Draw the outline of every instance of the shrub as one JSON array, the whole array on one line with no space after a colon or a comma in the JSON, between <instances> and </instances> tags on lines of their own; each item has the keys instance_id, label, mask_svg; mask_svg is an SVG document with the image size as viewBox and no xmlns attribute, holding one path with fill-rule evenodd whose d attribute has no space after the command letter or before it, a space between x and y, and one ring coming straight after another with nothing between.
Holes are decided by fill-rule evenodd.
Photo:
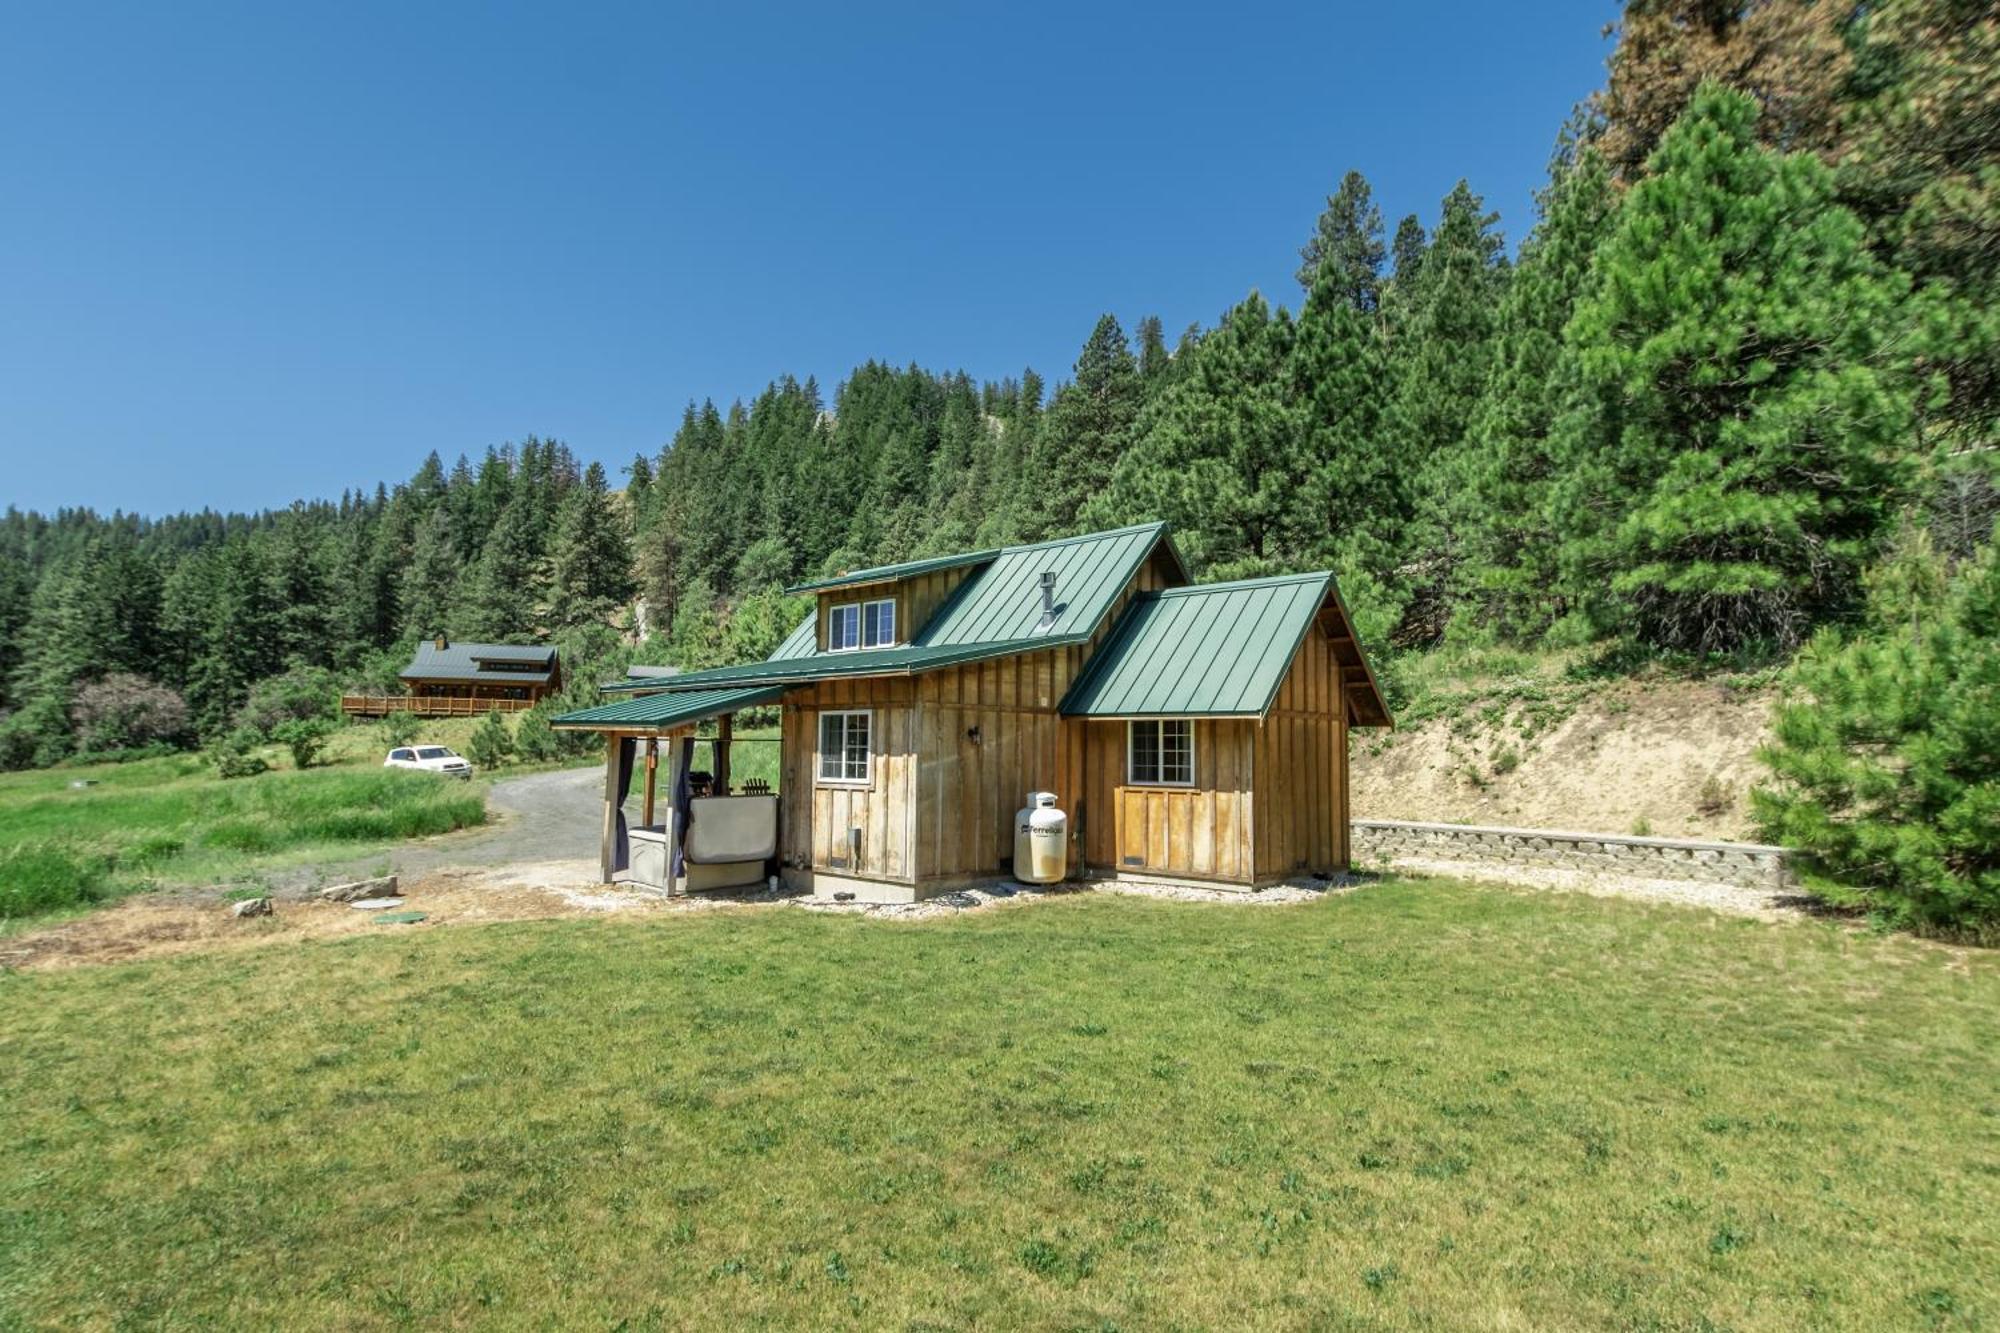
<instances>
[{"instance_id":1,"label":"shrub","mask_svg":"<svg viewBox=\"0 0 2000 1333\"><path fill-rule=\"evenodd\" d=\"M237 714L237 724L251 729L264 736L277 739L277 730L287 722L337 718L339 691L333 674L323 668L296 665L283 673L257 682L251 689L247 700Z\"/></svg>"},{"instance_id":2,"label":"shrub","mask_svg":"<svg viewBox=\"0 0 2000 1333\"><path fill-rule=\"evenodd\" d=\"M1867 619L1850 638L1822 631L1795 665L1775 720L1773 741L1760 754L1775 782L1753 793L1753 807L1765 837L1806 853L1806 881L1832 903L1866 908L1891 925L1945 930L1974 929L2000 920L2000 548L1990 546L1954 571L1920 533L1870 579Z\"/></svg>"},{"instance_id":3,"label":"shrub","mask_svg":"<svg viewBox=\"0 0 2000 1333\"><path fill-rule=\"evenodd\" d=\"M1698 811L1706 816L1715 817L1726 813L1734 803L1735 791L1730 785L1722 781L1718 774L1711 773L1703 783L1696 803Z\"/></svg>"},{"instance_id":4,"label":"shrub","mask_svg":"<svg viewBox=\"0 0 2000 1333\"><path fill-rule=\"evenodd\" d=\"M78 748L86 752L123 750L185 740L189 729L189 712L183 697L171 688L129 673L113 673L78 688L69 710Z\"/></svg>"},{"instance_id":5,"label":"shrub","mask_svg":"<svg viewBox=\"0 0 2000 1333\"><path fill-rule=\"evenodd\" d=\"M487 769L500 767L511 760L515 748L513 738L503 717L496 709L489 712L471 735L468 744L469 756L478 767Z\"/></svg>"},{"instance_id":6,"label":"shrub","mask_svg":"<svg viewBox=\"0 0 2000 1333\"><path fill-rule=\"evenodd\" d=\"M416 741L422 729L422 721L416 714L406 711L390 713L382 722L382 735L389 748L397 748L411 745Z\"/></svg>"},{"instance_id":7,"label":"shrub","mask_svg":"<svg viewBox=\"0 0 2000 1333\"><path fill-rule=\"evenodd\" d=\"M544 762L557 758L562 750L560 737L550 724L550 711L538 705L521 716L515 732L514 743L521 756L529 761Z\"/></svg>"},{"instance_id":8,"label":"shrub","mask_svg":"<svg viewBox=\"0 0 2000 1333\"><path fill-rule=\"evenodd\" d=\"M26 843L0 848L0 919L14 918L97 901L109 894L108 878L112 867L109 856L54 844Z\"/></svg>"},{"instance_id":9,"label":"shrub","mask_svg":"<svg viewBox=\"0 0 2000 1333\"><path fill-rule=\"evenodd\" d=\"M272 738L288 748L295 768L302 771L313 766L320 758L327 742L337 725L330 718L313 717L284 721L271 732Z\"/></svg>"},{"instance_id":10,"label":"shrub","mask_svg":"<svg viewBox=\"0 0 2000 1333\"><path fill-rule=\"evenodd\" d=\"M228 779L252 776L268 771L269 764L257 750L262 740L255 732L240 728L226 734L215 742L211 750L219 778Z\"/></svg>"},{"instance_id":11,"label":"shrub","mask_svg":"<svg viewBox=\"0 0 2000 1333\"><path fill-rule=\"evenodd\" d=\"M15 769L50 766L62 760L71 749L69 722L60 701L39 697L0 719L0 767Z\"/></svg>"}]
</instances>

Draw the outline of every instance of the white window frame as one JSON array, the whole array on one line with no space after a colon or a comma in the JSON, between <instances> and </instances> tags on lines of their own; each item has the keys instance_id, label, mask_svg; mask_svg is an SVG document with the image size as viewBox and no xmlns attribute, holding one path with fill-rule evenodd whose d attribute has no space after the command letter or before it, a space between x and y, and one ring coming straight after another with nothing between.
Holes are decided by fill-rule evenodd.
<instances>
[{"instance_id":1,"label":"white window frame","mask_svg":"<svg viewBox=\"0 0 2000 1333\"><path fill-rule=\"evenodd\" d=\"M872 786L873 770L873 741L875 733L872 710L822 710L815 721L815 786L865 788ZM848 772L847 752L848 720L856 717L863 718L867 729L867 748L862 761L863 774L857 778ZM830 776L827 772L826 723L833 718L842 719L840 763L839 774Z\"/></svg>"},{"instance_id":2,"label":"white window frame","mask_svg":"<svg viewBox=\"0 0 2000 1333\"><path fill-rule=\"evenodd\" d=\"M1134 786L1188 789L1196 785L1195 723L1193 718L1162 718L1128 719L1127 726L1125 766L1127 785ZM1164 727L1171 722L1187 726L1187 777L1185 781L1166 778ZM1134 771L1135 746L1133 733L1140 726L1156 728L1156 755L1159 760L1158 775L1152 778L1140 778Z\"/></svg>"},{"instance_id":3,"label":"white window frame","mask_svg":"<svg viewBox=\"0 0 2000 1333\"><path fill-rule=\"evenodd\" d=\"M847 652L893 646L897 641L899 615L895 597L888 597L832 604L829 608L826 635L828 652ZM869 641L867 633L868 609L882 606L888 606L889 633L887 638L881 637L879 627L875 641ZM854 638L852 643L836 642L836 624L844 615L851 612Z\"/></svg>"}]
</instances>

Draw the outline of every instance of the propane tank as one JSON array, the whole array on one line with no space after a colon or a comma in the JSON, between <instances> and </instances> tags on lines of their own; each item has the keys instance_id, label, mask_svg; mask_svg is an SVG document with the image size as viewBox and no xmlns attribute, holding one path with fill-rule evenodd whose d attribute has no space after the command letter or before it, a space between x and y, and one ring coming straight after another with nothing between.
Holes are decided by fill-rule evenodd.
<instances>
[{"instance_id":1,"label":"propane tank","mask_svg":"<svg viewBox=\"0 0 2000 1333\"><path fill-rule=\"evenodd\" d=\"M1066 877L1067 816L1055 807L1057 798L1055 792L1029 792L1026 806L1018 812L1014 862L1014 878L1025 883L1056 883Z\"/></svg>"}]
</instances>

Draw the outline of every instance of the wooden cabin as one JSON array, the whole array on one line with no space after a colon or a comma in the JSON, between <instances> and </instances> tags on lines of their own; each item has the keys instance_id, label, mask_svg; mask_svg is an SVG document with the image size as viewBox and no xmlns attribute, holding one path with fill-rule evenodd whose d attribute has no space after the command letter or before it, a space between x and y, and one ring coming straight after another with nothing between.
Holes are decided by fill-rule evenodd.
<instances>
[{"instance_id":1,"label":"wooden cabin","mask_svg":"<svg viewBox=\"0 0 2000 1333\"><path fill-rule=\"evenodd\" d=\"M1052 790L1069 818L1071 876L1148 878L1243 889L1348 867L1348 729L1392 725L1330 573L1193 585L1163 523L862 570L789 590L816 596L816 609L767 661L609 686L610 702L556 719L557 726L607 735L606 879L617 862L616 829L635 744L646 747L646 823L652 823L658 741L692 736L695 724L749 707L779 708L782 720L776 859L794 887L864 901L912 901L1011 871L1015 816L1031 791Z\"/></svg>"},{"instance_id":2,"label":"wooden cabin","mask_svg":"<svg viewBox=\"0 0 2000 1333\"><path fill-rule=\"evenodd\" d=\"M513 712L529 710L542 698L561 689L561 666L557 649L546 646L456 642L442 635L419 643L411 663L399 673L408 693L401 695L344 695L342 713L357 717L382 716L392 712L410 712L423 716L474 716L490 711Z\"/></svg>"}]
</instances>

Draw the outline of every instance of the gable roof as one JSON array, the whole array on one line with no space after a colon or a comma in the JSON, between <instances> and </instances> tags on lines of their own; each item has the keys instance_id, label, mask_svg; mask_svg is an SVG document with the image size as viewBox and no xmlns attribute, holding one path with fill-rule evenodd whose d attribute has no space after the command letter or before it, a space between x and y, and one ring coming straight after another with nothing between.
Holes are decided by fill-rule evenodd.
<instances>
[{"instance_id":1,"label":"gable roof","mask_svg":"<svg viewBox=\"0 0 2000 1333\"><path fill-rule=\"evenodd\" d=\"M1185 582L1188 575L1163 522L1002 549L987 568L967 578L918 633L913 644L923 647L991 643L1092 632L1156 546L1164 545ZM1043 572L1055 573L1055 616L1044 626L1040 582Z\"/></svg>"},{"instance_id":2,"label":"gable roof","mask_svg":"<svg viewBox=\"0 0 2000 1333\"><path fill-rule=\"evenodd\" d=\"M557 650L550 646L496 644L448 641L441 650L433 639L424 639L418 643L413 661L398 674L405 679L479 681L493 681L516 685L547 683L557 664ZM533 671L487 669L487 663L528 664L540 668Z\"/></svg>"},{"instance_id":3,"label":"gable roof","mask_svg":"<svg viewBox=\"0 0 2000 1333\"><path fill-rule=\"evenodd\" d=\"M862 651L818 652L816 616L801 623L767 661L688 673L666 680L628 681L609 686L609 690L670 689L798 683L838 677L907 674L1049 648L1087 643L1153 550L1164 549L1184 580L1185 566L1167 535L1167 524L1157 523L1007 548L994 553L976 553L987 565L965 579L907 645ZM1056 615L1044 625L1039 580L1045 570L1056 573Z\"/></svg>"},{"instance_id":4,"label":"gable roof","mask_svg":"<svg viewBox=\"0 0 2000 1333\"><path fill-rule=\"evenodd\" d=\"M1365 678L1353 678L1337 644L1353 639L1331 573L1319 572L1168 589L1141 594L1127 610L1106 645L1096 653L1058 707L1063 715L1105 718L1160 717L1261 717L1268 711L1314 623L1321 618L1341 666L1354 721L1363 726L1391 725L1388 711L1358 649L1353 656Z\"/></svg>"}]
</instances>

